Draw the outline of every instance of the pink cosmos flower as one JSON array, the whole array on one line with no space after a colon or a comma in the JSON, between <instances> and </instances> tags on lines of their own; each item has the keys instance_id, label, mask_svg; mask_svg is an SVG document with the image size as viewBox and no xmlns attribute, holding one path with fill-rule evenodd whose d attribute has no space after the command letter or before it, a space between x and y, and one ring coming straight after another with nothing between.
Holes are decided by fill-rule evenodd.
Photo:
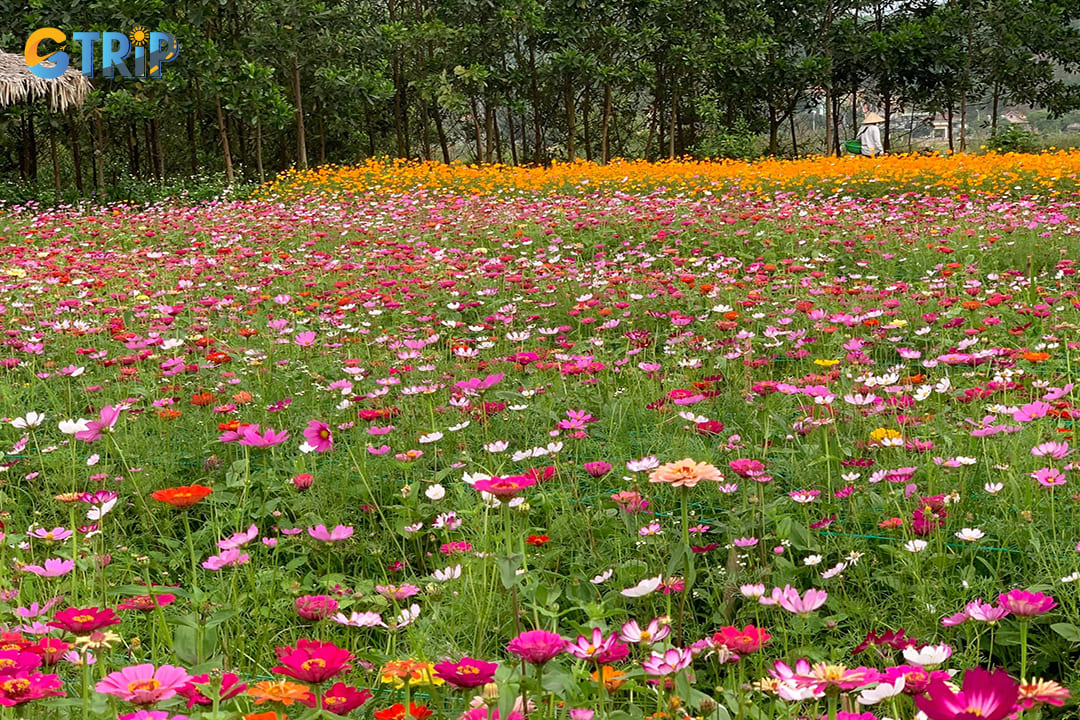
<instances>
[{"instance_id":1,"label":"pink cosmos flower","mask_svg":"<svg viewBox=\"0 0 1080 720\"><path fill-rule=\"evenodd\" d=\"M507 650L511 653L534 665L542 665L566 651L566 642L559 634L541 630L524 631L507 644Z\"/></svg>"},{"instance_id":2,"label":"pink cosmos flower","mask_svg":"<svg viewBox=\"0 0 1080 720\"><path fill-rule=\"evenodd\" d=\"M332 530L328 530L326 526L321 524L314 527L309 527L307 530L308 534L314 539L326 542L335 542L347 539L353 535L355 529L351 526L338 525Z\"/></svg>"},{"instance_id":3,"label":"pink cosmos flower","mask_svg":"<svg viewBox=\"0 0 1080 720\"><path fill-rule=\"evenodd\" d=\"M994 623L1002 619L1010 614L1010 610L1007 608L984 603L980 597L969 603L965 607L965 613L970 619L981 622Z\"/></svg>"},{"instance_id":4,"label":"pink cosmos flower","mask_svg":"<svg viewBox=\"0 0 1080 720\"><path fill-rule=\"evenodd\" d=\"M1055 468L1040 468L1029 475L1039 483L1045 487L1052 487L1066 484L1066 479L1063 473L1059 470Z\"/></svg>"},{"instance_id":5,"label":"pink cosmos flower","mask_svg":"<svg viewBox=\"0 0 1080 720\"><path fill-rule=\"evenodd\" d=\"M186 715L172 715L167 711L160 711L141 709L136 712L132 713L118 715L116 720L190 720Z\"/></svg>"},{"instance_id":6,"label":"pink cosmos flower","mask_svg":"<svg viewBox=\"0 0 1080 720\"><path fill-rule=\"evenodd\" d=\"M277 432L270 428L260 432L259 425L249 425L239 428L240 438L237 444L258 448L267 448L275 446L285 442L289 437L289 433L286 431Z\"/></svg>"},{"instance_id":7,"label":"pink cosmos flower","mask_svg":"<svg viewBox=\"0 0 1080 720\"><path fill-rule=\"evenodd\" d=\"M650 646L667 638L671 632L671 625L668 618L654 618L645 629L641 629L636 620L630 620L621 626L618 636L623 642L648 645Z\"/></svg>"},{"instance_id":8,"label":"pink cosmos flower","mask_svg":"<svg viewBox=\"0 0 1080 720\"><path fill-rule=\"evenodd\" d=\"M138 706L151 706L174 696L191 678L183 668L169 665L163 665L157 668L151 663L147 663L128 667L105 676L95 687L97 692L109 695Z\"/></svg>"},{"instance_id":9,"label":"pink cosmos flower","mask_svg":"<svg viewBox=\"0 0 1080 720\"><path fill-rule=\"evenodd\" d=\"M311 420L304 431L303 435L308 444L320 453L328 451L333 448L333 438L329 426L325 423L315 420Z\"/></svg>"},{"instance_id":10,"label":"pink cosmos flower","mask_svg":"<svg viewBox=\"0 0 1080 720\"><path fill-rule=\"evenodd\" d=\"M1048 403L1038 401L1021 406L1013 415L1013 419L1017 422L1025 423L1046 416L1052 408Z\"/></svg>"},{"instance_id":11,"label":"pink cosmos flower","mask_svg":"<svg viewBox=\"0 0 1080 720\"><path fill-rule=\"evenodd\" d=\"M391 585L383 586L379 585L375 586L375 590L384 597L391 600L398 601L404 600L419 593L419 588L414 585L405 583L400 586Z\"/></svg>"},{"instance_id":12,"label":"pink cosmos flower","mask_svg":"<svg viewBox=\"0 0 1080 720\"><path fill-rule=\"evenodd\" d=\"M89 443L95 441L101 437L103 431L112 429L115 425L123 408L112 406L105 406L99 411L100 420L92 420L87 423L86 429L78 431L74 435L75 438Z\"/></svg>"},{"instance_id":13,"label":"pink cosmos flower","mask_svg":"<svg viewBox=\"0 0 1080 720\"><path fill-rule=\"evenodd\" d=\"M26 565L22 566L22 570L32 573L41 577L57 577L65 575L69 573L74 569L75 565L74 561L55 558L51 558L44 561L43 565Z\"/></svg>"},{"instance_id":14,"label":"pink cosmos flower","mask_svg":"<svg viewBox=\"0 0 1080 720\"><path fill-rule=\"evenodd\" d=\"M661 653L654 652L643 662L642 667L647 676L664 677L675 674L689 667L693 660L693 653L689 650L672 647Z\"/></svg>"},{"instance_id":15,"label":"pink cosmos flower","mask_svg":"<svg viewBox=\"0 0 1080 720\"><path fill-rule=\"evenodd\" d=\"M304 331L306 332L297 333L294 338L294 343L302 347L308 347L314 344L316 337L316 333L312 331Z\"/></svg>"},{"instance_id":16,"label":"pink cosmos flower","mask_svg":"<svg viewBox=\"0 0 1080 720\"><path fill-rule=\"evenodd\" d=\"M932 720L1002 720L1015 712L1020 686L1003 669L990 672L980 668L972 668L965 673L961 692L954 692L942 681L932 682L926 696L915 697L916 706Z\"/></svg>"},{"instance_id":17,"label":"pink cosmos flower","mask_svg":"<svg viewBox=\"0 0 1080 720\"><path fill-rule=\"evenodd\" d=\"M72 536L73 532L63 527L57 527L50 529L39 527L32 530L28 531L27 535L38 539L53 542L58 542L66 540Z\"/></svg>"},{"instance_id":18,"label":"pink cosmos flower","mask_svg":"<svg viewBox=\"0 0 1080 720\"><path fill-rule=\"evenodd\" d=\"M577 658L601 665L608 664L623 659L629 655L629 647L618 640L617 634L613 633L605 638L600 628L593 628L590 636L579 635L575 640L566 639L566 651Z\"/></svg>"},{"instance_id":19,"label":"pink cosmos flower","mask_svg":"<svg viewBox=\"0 0 1080 720\"><path fill-rule=\"evenodd\" d=\"M236 549L244 546L259 536L259 528L253 524L245 532L235 533L229 538L218 541L217 545L219 549L224 550Z\"/></svg>"},{"instance_id":20,"label":"pink cosmos flower","mask_svg":"<svg viewBox=\"0 0 1080 720\"><path fill-rule=\"evenodd\" d=\"M808 672L797 672L792 679L797 686L808 688L815 693L826 692L831 689L842 690L850 690L878 682L880 674L877 670L865 667L849 668L839 665L823 662L812 664Z\"/></svg>"},{"instance_id":21,"label":"pink cosmos flower","mask_svg":"<svg viewBox=\"0 0 1080 720\"><path fill-rule=\"evenodd\" d=\"M998 596L998 604L1019 618L1024 619L1047 613L1058 605L1052 597L1041 593L1015 589Z\"/></svg>"},{"instance_id":22,"label":"pink cosmos flower","mask_svg":"<svg viewBox=\"0 0 1080 720\"><path fill-rule=\"evenodd\" d=\"M208 570L215 571L228 567L246 564L250 559L250 555L245 553L241 553L239 549L233 549L223 550L220 554L211 556L205 561L201 563L202 567Z\"/></svg>"},{"instance_id":23,"label":"pink cosmos flower","mask_svg":"<svg viewBox=\"0 0 1080 720\"><path fill-rule=\"evenodd\" d=\"M1050 457L1054 459L1062 459L1069 456L1073 453L1067 442L1057 443L1059 442L1046 442L1035 446L1031 450L1031 455L1038 457Z\"/></svg>"},{"instance_id":24,"label":"pink cosmos flower","mask_svg":"<svg viewBox=\"0 0 1080 720\"><path fill-rule=\"evenodd\" d=\"M759 599L759 604L770 605L779 604L782 608L792 613L800 615L807 615L824 605L828 597L828 592L812 588L807 590L801 598L797 590L787 584L783 589L777 588L773 589L769 598L763 597Z\"/></svg>"}]
</instances>

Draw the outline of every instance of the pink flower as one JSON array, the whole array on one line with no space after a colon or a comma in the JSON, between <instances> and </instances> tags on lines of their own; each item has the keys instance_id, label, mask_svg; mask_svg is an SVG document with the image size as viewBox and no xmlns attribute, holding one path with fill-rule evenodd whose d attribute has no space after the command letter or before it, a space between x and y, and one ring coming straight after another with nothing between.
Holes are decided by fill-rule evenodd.
<instances>
[{"instance_id":1,"label":"pink flower","mask_svg":"<svg viewBox=\"0 0 1080 720\"><path fill-rule=\"evenodd\" d=\"M664 677L675 674L689 667L693 660L693 655L691 651L673 647L668 649L663 653L653 653L644 661L642 667L647 676Z\"/></svg>"},{"instance_id":2,"label":"pink flower","mask_svg":"<svg viewBox=\"0 0 1080 720\"><path fill-rule=\"evenodd\" d=\"M224 550L218 555L211 556L201 564L203 568L213 571L221 570L226 567L241 565L246 564L250 559L250 555L245 553L241 553L239 549L232 549Z\"/></svg>"},{"instance_id":3,"label":"pink flower","mask_svg":"<svg viewBox=\"0 0 1080 720\"><path fill-rule=\"evenodd\" d=\"M717 468L708 463L696 461L690 458L685 459L663 465L653 470L649 477L650 483L667 484L676 488L693 488L699 482L704 480L718 482L724 480Z\"/></svg>"},{"instance_id":4,"label":"pink flower","mask_svg":"<svg viewBox=\"0 0 1080 720\"><path fill-rule=\"evenodd\" d=\"M861 667L850 669L843 666L824 662L820 662L811 666L809 671L796 673L792 679L797 686L807 688L816 693L825 692L830 689L849 690L866 686L879 680L880 674L876 669Z\"/></svg>"},{"instance_id":5,"label":"pink flower","mask_svg":"<svg viewBox=\"0 0 1080 720\"><path fill-rule=\"evenodd\" d=\"M16 706L42 698L54 696L63 696L64 692L59 689L63 683L59 676L51 674L44 674L32 672L17 672L12 675L3 677L0 681L0 706L7 707Z\"/></svg>"},{"instance_id":6,"label":"pink flower","mask_svg":"<svg viewBox=\"0 0 1080 720\"><path fill-rule=\"evenodd\" d=\"M303 435L308 444L320 453L328 451L333 448L333 438L328 425L320 421L312 420L304 431Z\"/></svg>"},{"instance_id":7,"label":"pink flower","mask_svg":"<svg viewBox=\"0 0 1080 720\"><path fill-rule=\"evenodd\" d=\"M760 461L744 458L735 460L729 462L729 466L734 473L740 477L747 478L753 478L765 474L765 466Z\"/></svg>"},{"instance_id":8,"label":"pink flower","mask_svg":"<svg viewBox=\"0 0 1080 720\"><path fill-rule=\"evenodd\" d=\"M1055 468L1041 468L1030 474L1030 476L1045 487L1052 487L1066 484L1066 479L1063 473L1059 470Z\"/></svg>"},{"instance_id":9,"label":"pink flower","mask_svg":"<svg viewBox=\"0 0 1080 720\"><path fill-rule=\"evenodd\" d=\"M302 347L308 347L314 344L316 337L316 333L312 331L304 331L306 332L297 333L294 338L294 343Z\"/></svg>"},{"instance_id":10,"label":"pink flower","mask_svg":"<svg viewBox=\"0 0 1080 720\"><path fill-rule=\"evenodd\" d=\"M479 687L491 681L498 667L496 663L491 663L476 659L465 657L456 662L446 661L432 665L436 675L454 687L463 688L472 688Z\"/></svg>"},{"instance_id":11,"label":"pink flower","mask_svg":"<svg viewBox=\"0 0 1080 720\"><path fill-rule=\"evenodd\" d=\"M1038 401L1021 406L1013 415L1013 419L1017 422L1025 423L1046 416L1052 408L1048 403Z\"/></svg>"},{"instance_id":12,"label":"pink flower","mask_svg":"<svg viewBox=\"0 0 1080 720\"><path fill-rule=\"evenodd\" d=\"M259 425L248 425L240 428L239 432L241 436L238 442L241 445L257 448L268 448L283 443L288 439L289 434L286 430L279 433L270 428L260 432Z\"/></svg>"},{"instance_id":13,"label":"pink flower","mask_svg":"<svg viewBox=\"0 0 1080 720\"><path fill-rule=\"evenodd\" d=\"M768 603L764 597L759 599L759 603L769 605L779 604L782 608L792 613L800 615L807 615L823 606L828 598L828 592L811 588L801 597L798 591L787 584L783 589L774 588Z\"/></svg>"},{"instance_id":14,"label":"pink flower","mask_svg":"<svg viewBox=\"0 0 1080 720\"><path fill-rule=\"evenodd\" d=\"M308 534L314 539L326 542L335 542L347 539L352 536L354 532L354 528L350 526L338 525L332 530L328 530L326 526L321 524L314 527L309 527L307 530Z\"/></svg>"},{"instance_id":15,"label":"pink flower","mask_svg":"<svg viewBox=\"0 0 1080 720\"><path fill-rule=\"evenodd\" d=\"M998 596L998 604L1019 618L1024 619L1038 615L1045 614L1057 606L1056 601L1051 597L1041 593L1015 589Z\"/></svg>"},{"instance_id":16,"label":"pink flower","mask_svg":"<svg viewBox=\"0 0 1080 720\"><path fill-rule=\"evenodd\" d=\"M281 664L272 668L272 672L283 674L293 679L309 683L321 683L353 667L347 662L353 658L352 653L329 642L307 639L300 639L296 646L278 647L275 651Z\"/></svg>"},{"instance_id":17,"label":"pink flower","mask_svg":"<svg viewBox=\"0 0 1080 720\"><path fill-rule=\"evenodd\" d=\"M75 565L74 561L55 558L46 559L43 566L35 565L28 565L22 566L22 570L32 573L41 577L57 577L65 575L69 573L74 569Z\"/></svg>"},{"instance_id":18,"label":"pink flower","mask_svg":"<svg viewBox=\"0 0 1080 720\"><path fill-rule=\"evenodd\" d=\"M337 612L339 605L336 599L326 595L305 595L296 599L295 604L295 610L300 617L306 620L321 620L331 616Z\"/></svg>"},{"instance_id":19,"label":"pink flower","mask_svg":"<svg viewBox=\"0 0 1080 720\"><path fill-rule=\"evenodd\" d=\"M566 642L559 634L541 630L534 630L521 633L507 645L507 650L511 653L534 665L542 665L566 651Z\"/></svg>"},{"instance_id":20,"label":"pink flower","mask_svg":"<svg viewBox=\"0 0 1080 720\"><path fill-rule=\"evenodd\" d=\"M150 706L174 696L191 678L183 668L164 664L156 669L153 664L147 663L128 667L105 676L95 687L97 692L114 696L121 700L140 706Z\"/></svg>"},{"instance_id":21,"label":"pink flower","mask_svg":"<svg viewBox=\"0 0 1080 720\"><path fill-rule=\"evenodd\" d=\"M987 603L983 603L981 598L976 599L965 606L965 613L970 619L981 622L994 623L1002 619L1010 614L1010 609L997 606Z\"/></svg>"},{"instance_id":22,"label":"pink flower","mask_svg":"<svg viewBox=\"0 0 1080 720\"><path fill-rule=\"evenodd\" d=\"M122 410L121 408L112 406L106 406L101 409L99 414L100 420L93 420L88 422L85 430L78 431L74 434L74 438L88 442L93 442L100 438L103 431L112 429L117 421Z\"/></svg>"},{"instance_id":23,"label":"pink flower","mask_svg":"<svg viewBox=\"0 0 1080 720\"><path fill-rule=\"evenodd\" d=\"M972 668L965 673L962 690L954 693L943 681L932 682L926 696L915 697L916 706L931 720L1002 720L1014 712L1019 694L1019 685L1003 670L989 672L980 668Z\"/></svg>"},{"instance_id":24,"label":"pink flower","mask_svg":"<svg viewBox=\"0 0 1080 720\"><path fill-rule=\"evenodd\" d=\"M166 711L155 711L142 709L137 712L117 715L117 720L189 720L188 716L180 715L172 715Z\"/></svg>"},{"instance_id":25,"label":"pink flower","mask_svg":"<svg viewBox=\"0 0 1080 720\"><path fill-rule=\"evenodd\" d=\"M1050 457L1054 459L1062 459L1069 456L1073 453L1067 442L1060 443L1054 442L1046 442L1035 446L1031 450L1031 455L1038 457Z\"/></svg>"},{"instance_id":26,"label":"pink flower","mask_svg":"<svg viewBox=\"0 0 1080 720\"><path fill-rule=\"evenodd\" d=\"M388 599L396 601L404 600L419 593L419 587L407 583L400 586L391 585L385 586L376 585L375 589L379 594Z\"/></svg>"},{"instance_id":27,"label":"pink flower","mask_svg":"<svg viewBox=\"0 0 1080 720\"><path fill-rule=\"evenodd\" d=\"M472 485L475 490L488 493L503 501L514 498L526 488L536 484L536 479L525 475L494 477L484 480L478 480Z\"/></svg>"},{"instance_id":28,"label":"pink flower","mask_svg":"<svg viewBox=\"0 0 1080 720\"><path fill-rule=\"evenodd\" d=\"M623 624L619 632L619 639L628 643L639 643L650 646L667 638L671 632L671 625L667 618L656 618L651 621L645 630L641 629L636 620L631 620Z\"/></svg>"},{"instance_id":29,"label":"pink flower","mask_svg":"<svg viewBox=\"0 0 1080 720\"><path fill-rule=\"evenodd\" d=\"M618 640L617 635L613 633L605 638L600 628L593 628L591 636L579 635L576 640L566 640L566 651L577 658L601 665L624 659L629 653L629 647Z\"/></svg>"},{"instance_id":30,"label":"pink flower","mask_svg":"<svg viewBox=\"0 0 1080 720\"><path fill-rule=\"evenodd\" d=\"M226 550L240 548L252 541L258 536L259 530L257 526L252 524L247 531L240 533L234 533L230 538L221 540L217 544L219 549Z\"/></svg>"},{"instance_id":31,"label":"pink flower","mask_svg":"<svg viewBox=\"0 0 1080 720\"><path fill-rule=\"evenodd\" d=\"M608 463L603 461L586 462L583 467L589 475L595 478L599 478L604 476L610 471L612 466Z\"/></svg>"}]
</instances>

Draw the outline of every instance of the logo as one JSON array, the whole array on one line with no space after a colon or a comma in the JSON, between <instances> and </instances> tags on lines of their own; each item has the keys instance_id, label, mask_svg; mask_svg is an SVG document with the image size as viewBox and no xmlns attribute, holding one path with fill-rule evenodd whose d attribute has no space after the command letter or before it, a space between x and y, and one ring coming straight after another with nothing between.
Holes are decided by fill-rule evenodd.
<instances>
[{"instance_id":1,"label":"logo","mask_svg":"<svg viewBox=\"0 0 1080 720\"><path fill-rule=\"evenodd\" d=\"M89 79L95 77L94 46L99 45L101 78L112 79L119 73L124 79L141 79L160 78L163 65L176 59L180 50L173 34L148 30L140 25L127 34L120 32L72 32L72 40L80 44L82 74ZM59 78L69 67L70 57L66 50L67 35L58 28L46 27L34 31L25 42L24 55L28 67L35 76L45 79ZM58 49L42 54L40 46L47 40L59 45ZM132 68L125 62L131 56ZM46 66L44 61L49 61L52 66Z\"/></svg>"}]
</instances>

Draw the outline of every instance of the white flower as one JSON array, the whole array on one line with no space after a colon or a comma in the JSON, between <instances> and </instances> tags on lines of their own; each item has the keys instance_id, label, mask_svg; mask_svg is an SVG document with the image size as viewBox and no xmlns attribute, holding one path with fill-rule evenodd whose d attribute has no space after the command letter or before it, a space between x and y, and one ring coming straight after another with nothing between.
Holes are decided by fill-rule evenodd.
<instances>
[{"instance_id":1,"label":"white flower","mask_svg":"<svg viewBox=\"0 0 1080 720\"><path fill-rule=\"evenodd\" d=\"M475 482L482 480L487 480L491 478L491 476L481 473L469 474L471 473L463 473L463 481L467 484L471 486L475 484Z\"/></svg>"},{"instance_id":2,"label":"white flower","mask_svg":"<svg viewBox=\"0 0 1080 720\"><path fill-rule=\"evenodd\" d=\"M445 488L440 484L436 483L425 490L425 495L429 500L436 501L443 499L446 493Z\"/></svg>"},{"instance_id":3,"label":"white flower","mask_svg":"<svg viewBox=\"0 0 1080 720\"><path fill-rule=\"evenodd\" d=\"M68 435L74 435L74 434L88 429L89 420L83 419L68 419L59 422L58 425L61 432Z\"/></svg>"},{"instance_id":4,"label":"white flower","mask_svg":"<svg viewBox=\"0 0 1080 720\"><path fill-rule=\"evenodd\" d=\"M910 664L922 666L932 666L941 664L951 656L953 651L949 645L943 643L938 645L930 645L917 649L913 647L908 647L903 650L903 656Z\"/></svg>"},{"instance_id":5,"label":"white flower","mask_svg":"<svg viewBox=\"0 0 1080 720\"><path fill-rule=\"evenodd\" d=\"M300 451L305 454L309 454L315 451L317 449L306 441L300 445L299 448Z\"/></svg>"},{"instance_id":6,"label":"white flower","mask_svg":"<svg viewBox=\"0 0 1080 720\"><path fill-rule=\"evenodd\" d=\"M822 562L823 558L821 555L814 554L816 555L811 555L804 559L803 562L805 566L813 566L817 565Z\"/></svg>"},{"instance_id":7,"label":"white flower","mask_svg":"<svg viewBox=\"0 0 1080 720\"><path fill-rule=\"evenodd\" d=\"M991 495L995 495L1003 489L1004 487L1003 483L997 482L987 482L984 486L985 491Z\"/></svg>"},{"instance_id":8,"label":"white flower","mask_svg":"<svg viewBox=\"0 0 1080 720\"><path fill-rule=\"evenodd\" d=\"M167 339L161 344L162 349L166 350L171 350L180 347L184 345L184 341L180 339Z\"/></svg>"},{"instance_id":9,"label":"white flower","mask_svg":"<svg viewBox=\"0 0 1080 720\"><path fill-rule=\"evenodd\" d=\"M414 603L408 608L401 611L395 619L395 627L399 628L407 626L417 619L420 613L420 609L419 605Z\"/></svg>"},{"instance_id":10,"label":"white flower","mask_svg":"<svg viewBox=\"0 0 1080 720\"><path fill-rule=\"evenodd\" d=\"M433 577L440 582L445 582L454 579L460 578L462 569L462 567L459 563L458 565L437 570L433 573Z\"/></svg>"},{"instance_id":11,"label":"white flower","mask_svg":"<svg viewBox=\"0 0 1080 720\"><path fill-rule=\"evenodd\" d=\"M612 577L613 573L613 569L610 568L592 578L590 582L595 585L601 584L605 582Z\"/></svg>"},{"instance_id":12,"label":"white flower","mask_svg":"<svg viewBox=\"0 0 1080 720\"><path fill-rule=\"evenodd\" d=\"M969 541L977 541L985 536L984 532L977 528L963 528L962 530L955 533L956 537L962 540Z\"/></svg>"},{"instance_id":13,"label":"white flower","mask_svg":"<svg viewBox=\"0 0 1080 720\"><path fill-rule=\"evenodd\" d=\"M503 440L493 442L482 445L484 450L490 453L500 453L505 451L509 446L507 441Z\"/></svg>"},{"instance_id":14,"label":"white flower","mask_svg":"<svg viewBox=\"0 0 1080 720\"><path fill-rule=\"evenodd\" d=\"M117 502L116 498L109 500L99 506L92 506L87 512L86 516L89 521L99 521L113 509Z\"/></svg>"},{"instance_id":15,"label":"white flower","mask_svg":"<svg viewBox=\"0 0 1080 720\"><path fill-rule=\"evenodd\" d=\"M662 581L662 574L652 578L647 578L639 582L636 586L622 590L621 594L626 597L636 598L643 597L652 593L659 587Z\"/></svg>"},{"instance_id":16,"label":"white flower","mask_svg":"<svg viewBox=\"0 0 1080 720\"><path fill-rule=\"evenodd\" d=\"M1075 582L1080 579L1080 571L1076 571L1071 574L1067 576L1061 578L1061 583L1070 583Z\"/></svg>"},{"instance_id":17,"label":"white flower","mask_svg":"<svg viewBox=\"0 0 1080 720\"><path fill-rule=\"evenodd\" d=\"M900 694L904 689L906 682L906 678L902 673L893 684L884 683L880 683L871 689L864 690L857 696L857 702L863 705L872 705L884 700Z\"/></svg>"},{"instance_id":18,"label":"white flower","mask_svg":"<svg viewBox=\"0 0 1080 720\"><path fill-rule=\"evenodd\" d=\"M88 457L86 461L86 466L93 466L97 464L100 459L100 455L95 453Z\"/></svg>"},{"instance_id":19,"label":"white flower","mask_svg":"<svg viewBox=\"0 0 1080 720\"><path fill-rule=\"evenodd\" d=\"M444 437L442 432L434 432L422 435L418 440L418 443L423 444L428 444L436 442Z\"/></svg>"},{"instance_id":20,"label":"white flower","mask_svg":"<svg viewBox=\"0 0 1080 720\"><path fill-rule=\"evenodd\" d=\"M29 412L23 417L16 418L10 421L10 423L14 428L23 429L37 427L44 421L45 417L43 414L35 412Z\"/></svg>"},{"instance_id":21,"label":"white flower","mask_svg":"<svg viewBox=\"0 0 1080 720\"><path fill-rule=\"evenodd\" d=\"M918 539L908 541L904 544L904 548L908 551L914 553L920 552L929 546L926 541Z\"/></svg>"}]
</instances>

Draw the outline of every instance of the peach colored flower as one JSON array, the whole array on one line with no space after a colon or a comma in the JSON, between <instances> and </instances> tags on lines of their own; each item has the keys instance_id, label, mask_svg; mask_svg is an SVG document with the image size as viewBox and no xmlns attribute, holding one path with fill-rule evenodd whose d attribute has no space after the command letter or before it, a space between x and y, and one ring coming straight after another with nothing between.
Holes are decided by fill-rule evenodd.
<instances>
[{"instance_id":1,"label":"peach colored flower","mask_svg":"<svg viewBox=\"0 0 1080 720\"><path fill-rule=\"evenodd\" d=\"M665 483L677 488L682 487L692 488L699 482L704 480L719 482L723 479L718 469L709 463L697 462L690 458L686 458L675 462L665 464L653 470L649 477L650 483Z\"/></svg>"}]
</instances>

